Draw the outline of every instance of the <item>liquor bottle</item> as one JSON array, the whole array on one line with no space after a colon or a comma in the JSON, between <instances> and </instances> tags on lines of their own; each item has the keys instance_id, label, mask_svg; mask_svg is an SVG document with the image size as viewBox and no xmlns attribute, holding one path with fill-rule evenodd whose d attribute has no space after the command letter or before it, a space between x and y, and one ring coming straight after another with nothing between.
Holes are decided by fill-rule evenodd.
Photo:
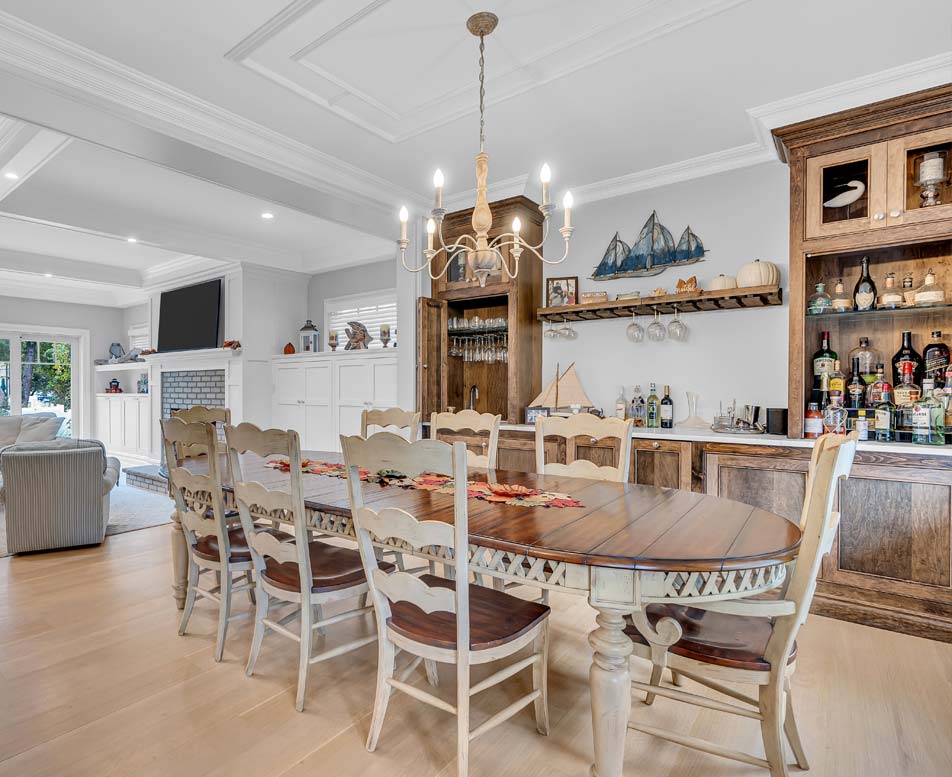
<instances>
[{"instance_id":1,"label":"liquor bottle","mask_svg":"<svg viewBox=\"0 0 952 777\"><path fill-rule=\"evenodd\" d=\"M934 384L931 378L924 380L922 396L913 404L911 419L912 435L912 442L917 444L936 445L945 445L945 410L941 402L934 394Z\"/></svg>"},{"instance_id":2,"label":"liquor bottle","mask_svg":"<svg viewBox=\"0 0 952 777\"><path fill-rule=\"evenodd\" d=\"M888 390L883 393L880 401L875 405L874 418L874 434L875 440L883 442L889 442L894 440L895 415L896 407L891 400L891 390Z\"/></svg>"},{"instance_id":3,"label":"liquor bottle","mask_svg":"<svg viewBox=\"0 0 952 777\"><path fill-rule=\"evenodd\" d=\"M816 402L809 402L804 418L804 438L811 439L815 439L819 437L823 429L823 415Z\"/></svg>"},{"instance_id":4,"label":"liquor bottle","mask_svg":"<svg viewBox=\"0 0 952 777\"><path fill-rule=\"evenodd\" d=\"M627 401L624 392L624 388L622 385L618 398L617 396L615 407L615 416L623 420L625 419L627 410Z\"/></svg>"},{"instance_id":5,"label":"liquor bottle","mask_svg":"<svg viewBox=\"0 0 952 777\"><path fill-rule=\"evenodd\" d=\"M645 401L642 395L642 389L641 385L636 385L633 390L633 394L630 406L629 414L633 421L633 425L640 428L645 426Z\"/></svg>"},{"instance_id":6,"label":"liquor bottle","mask_svg":"<svg viewBox=\"0 0 952 777\"><path fill-rule=\"evenodd\" d=\"M854 428L858 435L858 439L864 441L869 440L869 429L866 409L859 409L855 423Z\"/></svg>"},{"instance_id":7,"label":"liquor bottle","mask_svg":"<svg viewBox=\"0 0 952 777\"><path fill-rule=\"evenodd\" d=\"M851 350L849 354L849 363L852 364L853 359L860 358L860 374L867 385L871 384L876 378L876 368L879 363L883 361L882 355L874 349L870 348L868 337L861 337L859 340L859 345Z\"/></svg>"},{"instance_id":8,"label":"liquor bottle","mask_svg":"<svg viewBox=\"0 0 952 777\"><path fill-rule=\"evenodd\" d=\"M924 377L933 379L936 388L945 388L946 382L946 372L950 364L950 348L941 340L942 336L941 331L933 331L930 342L923 350L924 368Z\"/></svg>"},{"instance_id":9,"label":"liquor bottle","mask_svg":"<svg viewBox=\"0 0 952 777\"><path fill-rule=\"evenodd\" d=\"M895 309L901 307L903 303L903 295L901 290L896 285L896 280L895 273L891 272L886 275L885 282L885 289L880 298L879 307L883 309Z\"/></svg>"},{"instance_id":10,"label":"liquor bottle","mask_svg":"<svg viewBox=\"0 0 952 777\"><path fill-rule=\"evenodd\" d=\"M867 255L862 258L862 266L861 275L854 288L853 294L854 308L857 311L868 311L874 309L877 297L877 290L872 278L869 273L869 259Z\"/></svg>"},{"instance_id":11,"label":"liquor bottle","mask_svg":"<svg viewBox=\"0 0 952 777\"><path fill-rule=\"evenodd\" d=\"M902 376L902 363L909 362L913 364L913 382L917 385L921 384L922 377L924 369L924 363L922 358L918 352L912 347L911 334L910 330L902 332L902 345L892 359L893 369L893 382L894 386L898 386L901 382Z\"/></svg>"},{"instance_id":12,"label":"liquor bottle","mask_svg":"<svg viewBox=\"0 0 952 777\"><path fill-rule=\"evenodd\" d=\"M846 400L846 379L840 367L840 361L836 360L832 371L830 372L828 380L829 386L829 402L845 406Z\"/></svg>"},{"instance_id":13,"label":"liquor bottle","mask_svg":"<svg viewBox=\"0 0 952 777\"><path fill-rule=\"evenodd\" d=\"M846 387L846 407L853 409L858 409L864 407L866 390L866 384L860 373L860 359L855 357L852 361L852 371L850 380Z\"/></svg>"},{"instance_id":14,"label":"liquor bottle","mask_svg":"<svg viewBox=\"0 0 952 777\"><path fill-rule=\"evenodd\" d=\"M824 412L830 404L829 377L829 373L823 373L820 377L820 387L817 391L817 404L820 410Z\"/></svg>"},{"instance_id":15,"label":"liquor bottle","mask_svg":"<svg viewBox=\"0 0 952 777\"><path fill-rule=\"evenodd\" d=\"M853 298L845 292L845 287L842 278L839 278L834 287L834 292L831 298L831 305L833 312L839 313L853 311Z\"/></svg>"},{"instance_id":16,"label":"liquor bottle","mask_svg":"<svg viewBox=\"0 0 952 777\"><path fill-rule=\"evenodd\" d=\"M821 341L820 348L813 354L813 388L811 397L811 401L820 402L819 395L821 379L821 375L828 374L833 370L834 364L838 357L837 353L830 348L830 333L826 331L821 333Z\"/></svg>"},{"instance_id":17,"label":"liquor bottle","mask_svg":"<svg viewBox=\"0 0 952 777\"><path fill-rule=\"evenodd\" d=\"M646 428L659 428L660 422L660 401L656 391L656 385L650 382L649 389L649 395L646 402Z\"/></svg>"},{"instance_id":18,"label":"liquor bottle","mask_svg":"<svg viewBox=\"0 0 952 777\"><path fill-rule=\"evenodd\" d=\"M913 417L915 406L921 395L920 387L912 381L914 368L912 361L906 361L901 364L902 375L900 384L895 387L896 420L895 421L896 437L899 442L910 442L913 425Z\"/></svg>"},{"instance_id":19,"label":"liquor bottle","mask_svg":"<svg viewBox=\"0 0 952 777\"><path fill-rule=\"evenodd\" d=\"M892 394L892 386L885 379L884 368L884 364L880 363L877 366L876 380L867 388L866 401L866 406L875 409L883 400L883 394Z\"/></svg>"},{"instance_id":20,"label":"liquor bottle","mask_svg":"<svg viewBox=\"0 0 952 777\"><path fill-rule=\"evenodd\" d=\"M663 397L661 400L659 409L660 413L660 427L667 429L673 428L673 402L670 397L670 387L665 384Z\"/></svg>"}]
</instances>

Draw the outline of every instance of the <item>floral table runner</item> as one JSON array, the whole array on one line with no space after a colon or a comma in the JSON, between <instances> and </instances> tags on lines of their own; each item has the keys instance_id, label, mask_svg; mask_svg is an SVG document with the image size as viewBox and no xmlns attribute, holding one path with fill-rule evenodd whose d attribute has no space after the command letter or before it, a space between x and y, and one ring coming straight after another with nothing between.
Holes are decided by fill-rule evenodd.
<instances>
[{"instance_id":1,"label":"floral table runner","mask_svg":"<svg viewBox=\"0 0 952 777\"><path fill-rule=\"evenodd\" d=\"M540 490L516 484L500 484L480 482L468 482L468 498L522 507L583 507L582 503L565 494ZM427 472L411 479L396 471L382 471L374 473L360 467L360 477L362 481L435 492L445 494L454 494L452 478ZM325 462L304 459L302 463L302 472L341 478L347 478L346 465L339 463ZM289 462L282 460L267 461L267 466L287 473L290 469Z\"/></svg>"}]
</instances>

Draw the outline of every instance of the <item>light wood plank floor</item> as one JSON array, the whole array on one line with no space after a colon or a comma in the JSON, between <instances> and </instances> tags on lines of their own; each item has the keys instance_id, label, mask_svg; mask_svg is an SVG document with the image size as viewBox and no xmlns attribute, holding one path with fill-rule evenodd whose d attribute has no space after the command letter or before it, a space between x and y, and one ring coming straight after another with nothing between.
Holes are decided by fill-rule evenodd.
<instances>
[{"instance_id":1,"label":"light wood plank floor","mask_svg":"<svg viewBox=\"0 0 952 777\"><path fill-rule=\"evenodd\" d=\"M295 713L296 646L276 635L266 639L255 679L242 674L251 632L247 620L233 625L222 665L211 661L215 621L208 603L197 605L189 636L177 637L178 612L170 599L168 526L108 538L104 547L0 560L0 777L297 777L314 776L452 777L455 773L453 724L447 715L400 694L394 696L376 754L363 749L372 706L376 655L373 647L313 667L306 712ZM804 627L795 691L801 728L815 777L949 777L952 751L952 646L815 617ZM471 753L472 777L581 777L586 774L592 750L587 681L590 653L586 640L594 616L583 600L555 595L550 670L551 736L536 735L530 708L475 743ZM680 748L640 734L630 734L625 774L664 777L763 775L763 771ZM756 723L659 699L651 709L636 702L633 714L659 725L677 725L690 733L762 753ZM530 678L526 674L476 698L474 724L527 690ZM331 635L331 644L370 624L353 624ZM444 671L440 694L452 698L452 676ZM646 666L638 662L633 671L646 677ZM250 607L242 596L237 608Z\"/></svg>"}]
</instances>

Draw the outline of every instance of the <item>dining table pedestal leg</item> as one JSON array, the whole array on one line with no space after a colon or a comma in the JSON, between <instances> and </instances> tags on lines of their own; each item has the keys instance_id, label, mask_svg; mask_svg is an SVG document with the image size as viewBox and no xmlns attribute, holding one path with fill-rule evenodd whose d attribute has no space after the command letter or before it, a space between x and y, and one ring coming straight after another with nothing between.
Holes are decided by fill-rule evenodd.
<instances>
[{"instance_id":1,"label":"dining table pedestal leg","mask_svg":"<svg viewBox=\"0 0 952 777\"><path fill-rule=\"evenodd\" d=\"M624 633L624 611L597 607L598 614L596 618L597 628L589 634L589 643L594 650L593 661L590 671L590 686L595 760L590 771L591 777L622 777L625 747L631 703L631 681L629 663L633 648L630 638Z\"/></svg>"}]
</instances>

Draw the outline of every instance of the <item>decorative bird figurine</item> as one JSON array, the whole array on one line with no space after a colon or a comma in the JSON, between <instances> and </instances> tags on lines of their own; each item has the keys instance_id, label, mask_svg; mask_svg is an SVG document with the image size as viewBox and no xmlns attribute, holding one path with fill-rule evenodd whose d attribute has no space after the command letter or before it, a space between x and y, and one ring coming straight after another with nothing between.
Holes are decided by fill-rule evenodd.
<instances>
[{"instance_id":1,"label":"decorative bird figurine","mask_svg":"<svg viewBox=\"0 0 952 777\"><path fill-rule=\"evenodd\" d=\"M861 181L853 180L844 185L851 189L838 195L823 203L824 207L835 208L851 205L860 199L866 191L866 185Z\"/></svg>"},{"instance_id":2,"label":"decorative bird figurine","mask_svg":"<svg viewBox=\"0 0 952 777\"><path fill-rule=\"evenodd\" d=\"M365 325L359 322L348 322L348 327L344 330L349 340L345 346L345 350L362 350L367 349L370 342L374 339L369 333Z\"/></svg>"}]
</instances>

